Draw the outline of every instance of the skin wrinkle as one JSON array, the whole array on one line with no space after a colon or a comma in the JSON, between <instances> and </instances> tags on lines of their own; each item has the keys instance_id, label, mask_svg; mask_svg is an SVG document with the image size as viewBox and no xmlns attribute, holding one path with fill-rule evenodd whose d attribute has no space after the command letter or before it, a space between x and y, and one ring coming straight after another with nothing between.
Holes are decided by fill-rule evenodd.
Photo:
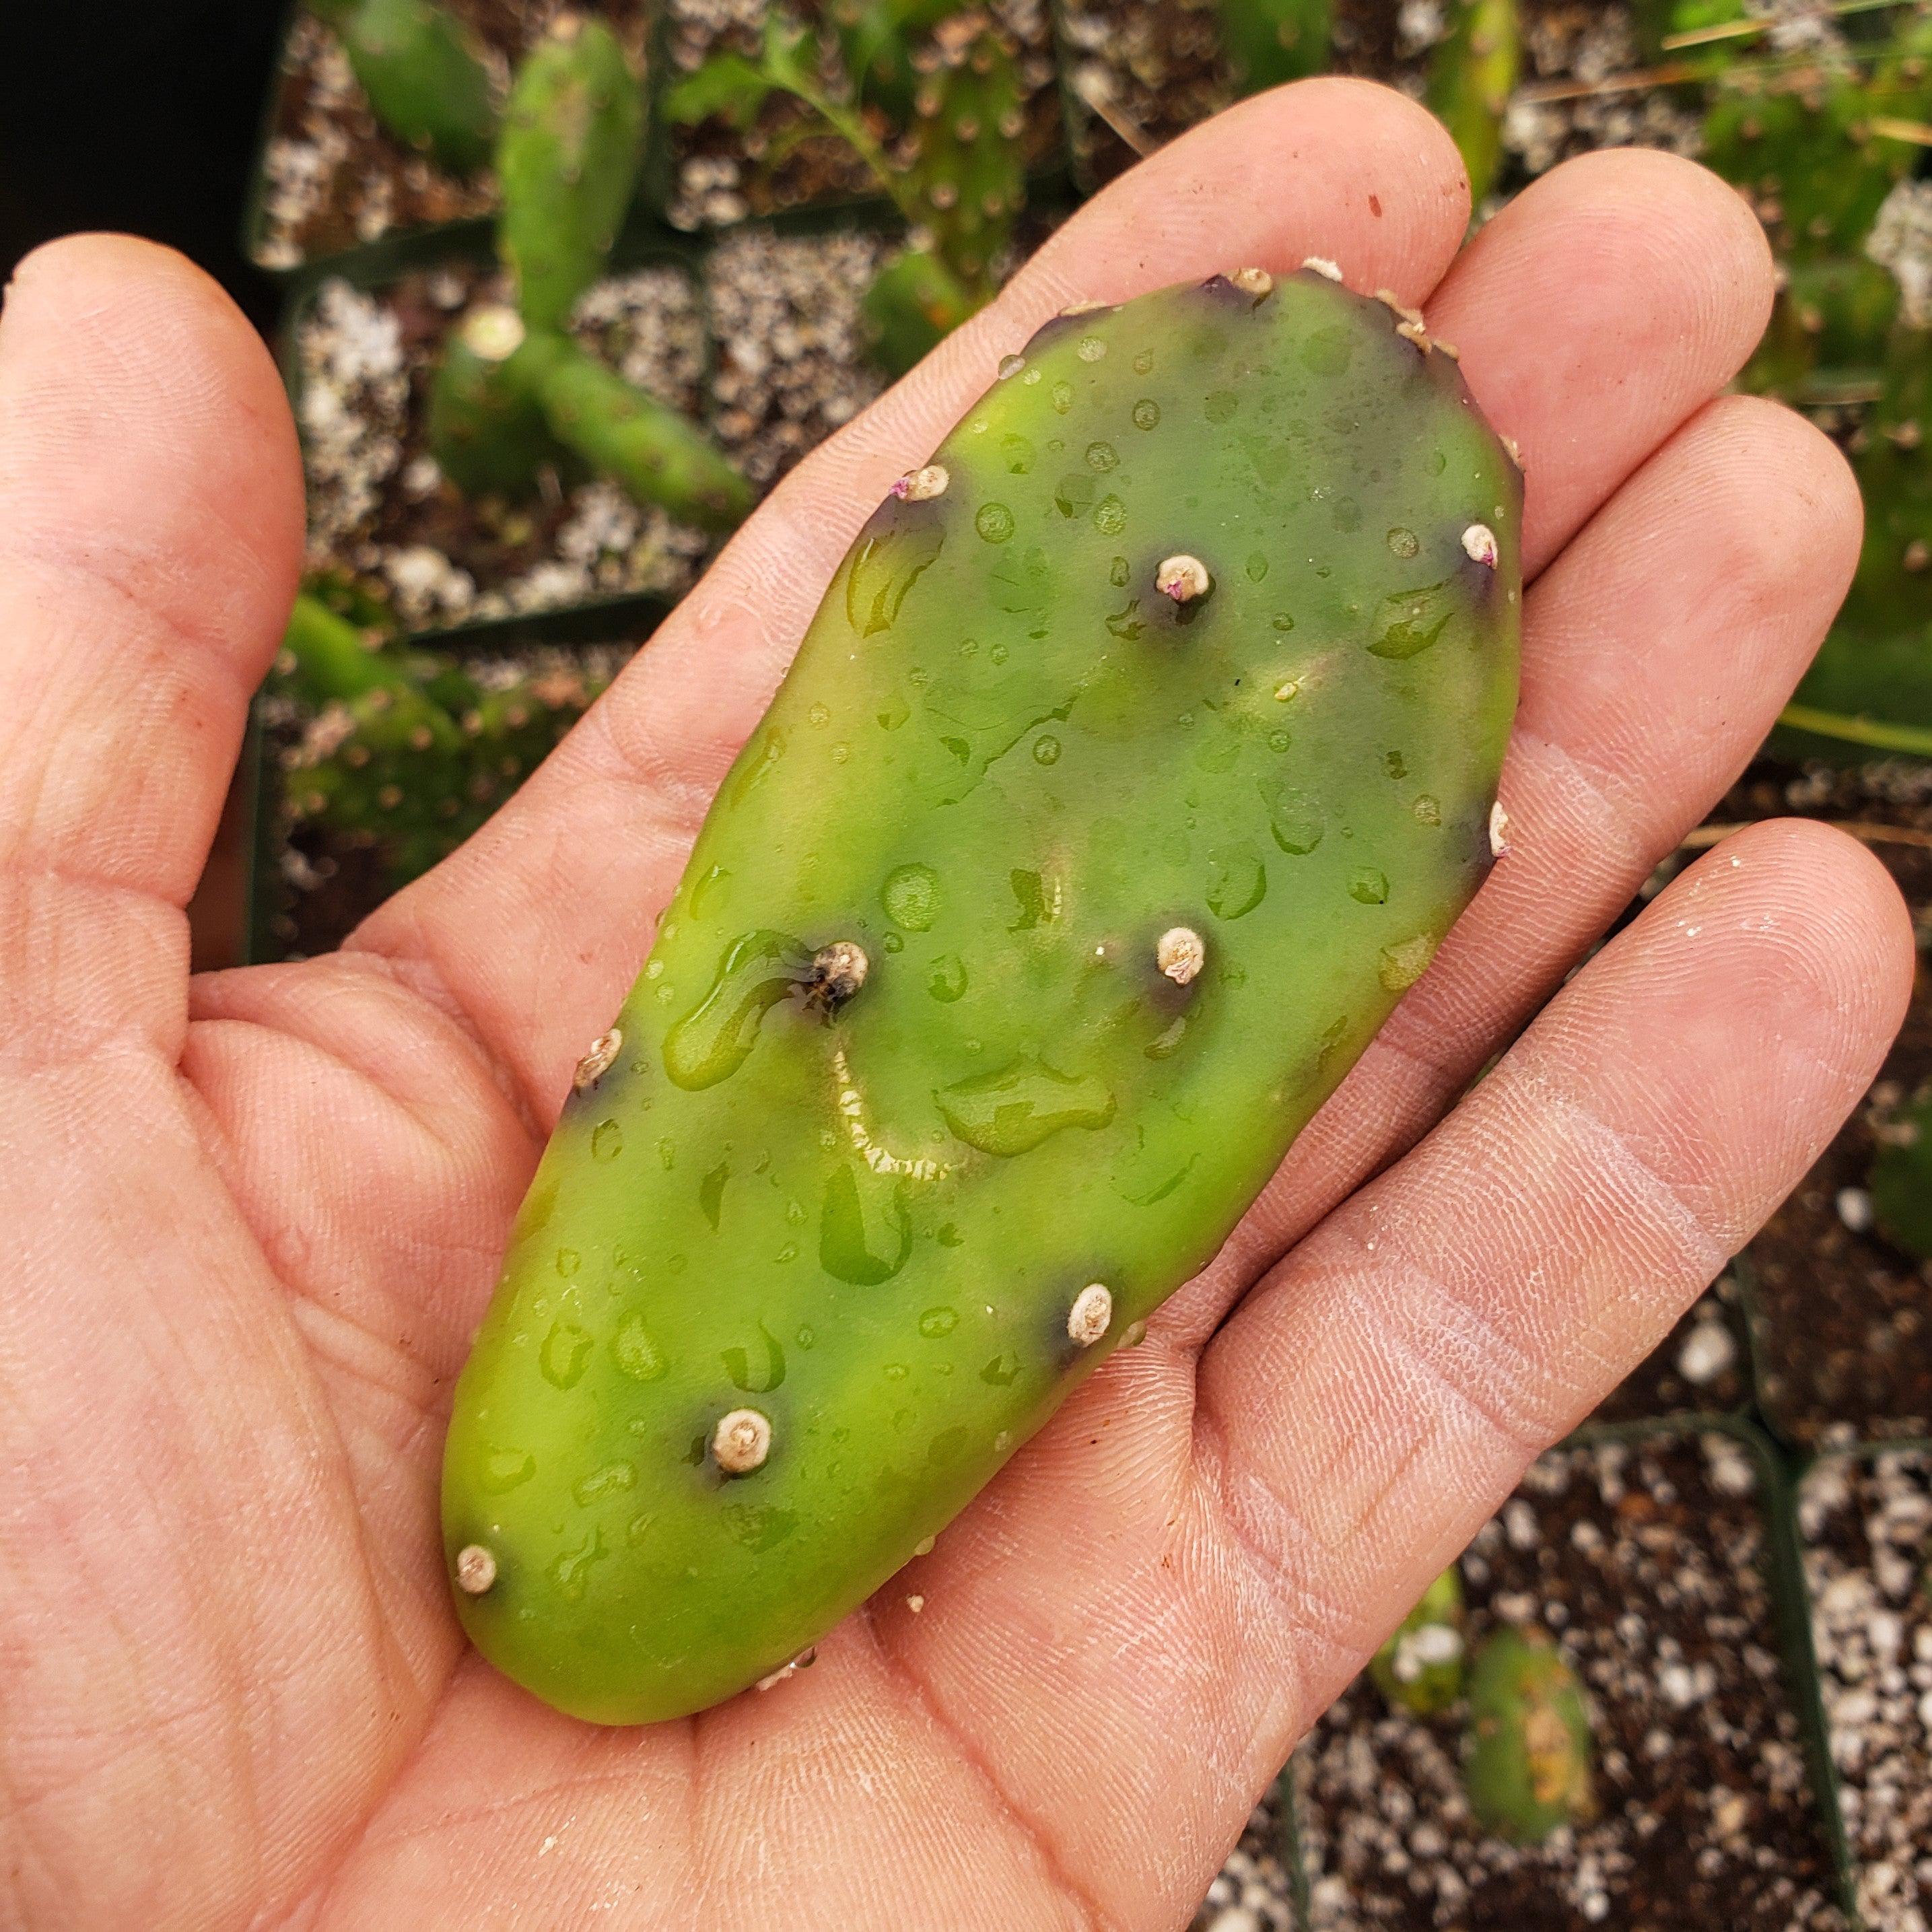
<instances>
[{"instance_id":1,"label":"skin wrinkle","mask_svg":"<svg viewBox=\"0 0 1932 1932\"><path fill-rule=\"evenodd\" d=\"M885 1636L878 1618L875 1599L868 1603L860 1614L874 1652L892 1677L908 1690L916 1706L946 1741L993 1799L994 1809L1020 1838L1059 1894L1076 1914L1078 1932L1121 1932L1121 1929L1089 1888L1069 1871L1040 1821L1024 1814L979 1744L950 1718L940 1702L936 1688L916 1671L910 1656L894 1646Z\"/></svg>"}]
</instances>

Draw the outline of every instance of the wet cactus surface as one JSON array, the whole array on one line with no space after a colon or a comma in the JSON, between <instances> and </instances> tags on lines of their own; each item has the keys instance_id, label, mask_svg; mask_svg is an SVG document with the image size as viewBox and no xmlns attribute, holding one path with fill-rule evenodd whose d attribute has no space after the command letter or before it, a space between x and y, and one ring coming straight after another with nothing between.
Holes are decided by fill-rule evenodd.
<instances>
[{"instance_id":1,"label":"wet cactus surface","mask_svg":"<svg viewBox=\"0 0 1932 1932\"><path fill-rule=\"evenodd\" d=\"M566 1710L602 1721L644 1721L700 1708L785 1664L939 1530L1083 1377L1211 1256L1304 1123L1423 968L1490 864L1489 814L1515 698L1520 477L1444 353L1406 316L1308 273L1214 280L1049 323L925 465L897 485L839 568L788 680L724 786L635 988L584 1065L518 1224L502 1284L458 1393L445 1474L447 1553L489 1552L489 1586L458 1593L467 1629L500 1667Z\"/></svg>"}]
</instances>

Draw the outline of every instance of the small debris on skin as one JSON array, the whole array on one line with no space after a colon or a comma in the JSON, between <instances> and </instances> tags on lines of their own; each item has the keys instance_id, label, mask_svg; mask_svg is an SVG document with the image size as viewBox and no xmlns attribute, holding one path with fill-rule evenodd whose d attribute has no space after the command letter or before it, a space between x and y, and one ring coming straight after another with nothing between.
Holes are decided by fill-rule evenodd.
<instances>
[{"instance_id":1,"label":"small debris on skin","mask_svg":"<svg viewBox=\"0 0 1932 1932\"><path fill-rule=\"evenodd\" d=\"M1521 448L1516 438L1504 434L1500 440L1505 451L1520 472L1526 471L1526 467Z\"/></svg>"},{"instance_id":2,"label":"small debris on skin","mask_svg":"<svg viewBox=\"0 0 1932 1932\"><path fill-rule=\"evenodd\" d=\"M1300 266L1304 269L1316 274L1332 282L1339 284L1343 280L1342 271L1336 262L1328 258L1311 256L1304 259Z\"/></svg>"},{"instance_id":3,"label":"small debris on skin","mask_svg":"<svg viewBox=\"0 0 1932 1932\"><path fill-rule=\"evenodd\" d=\"M1465 552L1472 560L1492 570L1498 567L1499 548L1495 534L1488 526L1478 522L1467 527L1462 534L1461 543Z\"/></svg>"},{"instance_id":4,"label":"small debris on skin","mask_svg":"<svg viewBox=\"0 0 1932 1932\"><path fill-rule=\"evenodd\" d=\"M1111 1291L1102 1283L1094 1282L1082 1288L1070 1310L1066 1324L1069 1337L1082 1348L1091 1346L1104 1337L1112 1321L1113 1300Z\"/></svg>"},{"instance_id":5,"label":"small debris on skin","mask_svg":"<svg viewBox=\"0 0 1932 1932\"><path fill-rule=\"evenodd\" d=\"M1198 976L1205 962L1205 944L1201 935L1192 928L1178 926L1161 934L1156 944L1156 961L1160 972L1178 985L1187 986Z\"/></svg>"},{"instance_id":6,"label":"small debris on skin","mask_svg":"<svg viewBox=\"0 0 1932 1932\"><path fill-rule=\"evenodd\" d=\"M1196 557L1183 554L1166 557L1158 567L1154 580L1156 590L1178 604L1184 604L1204 596L1212 587L1212 580L1204 565Z\"/></svg>"},{"instance_id":7,"label":"small debris on skin","mask_svg":"<svg viewBox=\"0 0 1932 1932\"><path fill-rule=\"evenodd\" d=\"M622 1047L623 1036L621 1029L614 1027L597 1038L577 1064L573 1078L573 1086L578 1092L584 1092L596 1084L614 1063Z\"/></svg>"},{"instance_id":8,"label":"small debris on skin","mask_svg":"<svg viewBox=\"0 0 1932 1932\"><path fill-rule=\"evenodd\" d=\"M811 1666L816 1660L815 1647L808 1647L796 1657L758 1681L754 1688L759 1693L766 1692Z\"/></svg>"},{"instance_id":9,"label":"small debris on skin","mask_svg":"<svg viewBox=\"0 0 1932 1932\"><path fill-rule=\"evenodd\" d=\"M772 1434L771 1422L762 1412L748 1408L730 1411L718 1422L712 1438L712 1454L718 1467L729 1475L744 1475L760 1468L769 1456Z\"/></svg>"},{"instance_id":10,"label":"small debris on skin","mask_svg":"<svg viewBox=\"0 0 1932 1932\"><path fill-rule=\"evenodd\" d=\"M493 1552L483 1545L472 1544L460 1549L455 1560L454 1574L458 1587L468 1595L479 1596L488 1592L494 1586L497 1576L497 1564Z\"/></svg>"},{"instance_id":11,"label":"small debris on skin","mask_svg":"<svg viewBox=\"0 0 1932 1932\"><path fill-rule=\"evenodd\" d=\"M922 1594L909 1594L905 1600L908 1608L914 1615L922 1612L926 1606L926 1598Z\"/></svg>"}]
</instances>

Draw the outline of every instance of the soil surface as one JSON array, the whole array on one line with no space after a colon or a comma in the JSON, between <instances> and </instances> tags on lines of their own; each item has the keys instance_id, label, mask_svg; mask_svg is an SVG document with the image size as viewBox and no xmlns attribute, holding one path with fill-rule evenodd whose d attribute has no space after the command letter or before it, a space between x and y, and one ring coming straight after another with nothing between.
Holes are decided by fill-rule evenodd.
<instances>
[{"instance_id":1,"label":"soil surface","mask_svg":"<svg viewBox=\"0 0 1932 1932\"><path fill-rule=\"evenodd\" d=\"M266 178L260 232L254 241L255 259L268 268L292 268L401 232L494 212L496 185L487 172L466 179L452 177L377 124L338 38L306 12L297 14L284 52L281 84L274 104L263 162ZM438 0L470 28L502 93L517 61L566 4L609 19L644 74L651 0Z\"/></svg>"},{"instance_id":2,"label":"soil surface","mask_svg":"<svg viewBox=\"0 0 1932 1932\"><path fill-rule=\"evenodd\" d=\"M1932 766L1898 761L1852 772L1763 764L1731 795L1723 811L1742 820L1793 812L1847 824L1900 830L1928 842L1904 844L1872 836L1870 848L1892 873L1912 910L1922 954L1913 999L1904 1029L1865 1100L1750 1249L1761 1364L1760 1400L1777 1426L1802 1444L1932 1435L1932 1267L1891 1246L1874 1227L1866 1184L1873 1157L1901 1108L1932 1083Z\"/></svg>"},{"instance_id":3,"label":"soil surface","mask_svg":"<svg viewBox=\"0 0 1932 1932\"><path fill-rule=\"evenodd\" d=\"M1387 1928L1480 1932L1582 1932L1600 1924L1640 1932L1816 1932L1840 1928L1830 1862L1783 1676L1772 1603L1759 1567L1766 1541L1756 1463L1734 1438L1713 1435L1560 1450L1545 1456L1462 1559L1472 1650L1498 1622L1540 1626L1552 1636L1589 1696L1594 1727L1595 1818L1526 1850L1485 1832L1472 1820L1461 1783L1462 1712L1427 1720L1393 1710L1364 1677L1320 1721L1293 1764L1315 1932ZM1209 1912L1200 1922L1215 1932L1247 1932L1241 1921Z\"/></svg>"},{"instance_id":4,"label":"soil surface","mask_svg":"<svg viewBox=\"0 0 1932 1932\"><path fill-rule=\"evenodd\" d=\"M1859 1871L1858 1901L1874 1932L1927 1932L1932 1925L1932 1452L1888 1452L1869 1462L1833 1457L1817 1466L1804 1483L1799 1507L1832 1752L1842 1784L1844 1813Z\"/></svg>"},{"instance_id":5,"label":"soil surface","mask_svg":"<svg viewBox=\"0 0 1932 1932\"><path fill-rule=\"evenodd\" d=\"M687 229L723 226L751 217L880 196L880 184L843 140L828 135L800 135L813 117L793 98L776 94L766 100L748 134L718 116L693 125L668 124L671 175L666 214L673 225ZM1020 136L1030 169L1049 167L1061 158L1064 135L1046 0L994 0L986 9L1017 49L1027 124ZM756 56L770 8L764 0L666 0L666 78L670 85L721 52ZM840 70L835 40L826 32L820 36L820 82L835 99L849 94L849 78ZM871 131L890 154L906 132L874 106L866 112ZM787 0L788 12L818 27L829 11L823 0Z\"/></svg>"},{"instance_id":6,"label":"soil surface","mask_svg":"<svg viewBox=\"0 0 1932 1932\"><path fill-rule=\"evenodd\" d=\"M336 278L323 284L296 332L298 411L308 490L309 571L350 577L392 608L404 628L421 629L578 604L596 597L647 592L672 598L690 586L712 546L703 532L634 502L614 484L596 480L565 490L552 477L536 496L514 502L466 498L443 479L427 447L427 395L446 338L472 300L500 299L507 291L496 271L458 264L413 272L371 292ZM701 410L706 346L698 292L682 267L664 264L612 275L586 292L572 320L575 335L633 382L689 415Z\"/></svg>"},{"instance_id":7,"label":"soil surface","mask_svg":"<svg viewBox=\"0 0 1932 1932\"><path fill-rule=\"evenodd\" d=\"M1076 171L1084 184L1096 185L1123 172L1136 159L1229 104L1236 89L1222 54L1215 0L1063 0L1060 14L1064 65L1072 107ZM1504 195L1569 154L1592 148L1640 144L1695 152L1697 119L1667 92L1653 88L1570 93L1642 67L1629 10L1618 0L1525 0L1523 82L1561 95L1513 102L1503 130L1508 158L1497 191ZM1446 32L1453 9L1440 0L1337 0L1331 71L1372 76L1420 98L1426 88L1430 52Z\"/></svg>"}]
</instances>

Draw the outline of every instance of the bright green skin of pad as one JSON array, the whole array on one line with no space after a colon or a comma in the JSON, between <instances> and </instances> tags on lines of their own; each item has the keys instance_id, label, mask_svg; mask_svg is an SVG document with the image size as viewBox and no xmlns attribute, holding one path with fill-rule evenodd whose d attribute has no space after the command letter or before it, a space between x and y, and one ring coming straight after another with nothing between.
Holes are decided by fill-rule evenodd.
<instances>
[{"instance_id":1,"label":"bright green skin of pad","mask_svg":"<svg viewBox=\"0 0 1932 1932\"><path fill-rule=\"evenodd\" d=\"M676 1717L739 1691L817 1639L942 1528L1136 1324L1208 1261L1474 892L1490 860L1486 826L1516 688L1520 478L1446 357L1397 335L1390 310L1306 273L1258 298L1220 278L1050 324L938 449L944 494L887 500L839 568L783 687L723 786L618 1024L615 1062L569 1100L516 1226L501 1285L458 1390L445 1466L446 1554L480 1544L496 1559L494 1585L458 1603L472 1640L502 1670L563 1710L613 1724ZM870 975L829 1015L801 996L812 952L840 939L863 946ZM770 1457L752 1474L725 1475L707 1446L722 1415L748 1406L770 1418ZM1178 926L1202 936L1207 964L1186 986L1156 970L1156 940ZM1069 1338L1070 1306L1094 1282L1112 1290L1112 1324L1093 1346ZM1177 552L1208 565L1210 592L1177 604L1154 581ZM1463 537L1478 523L1495 531L1498 566L1472 560Z\"/></svg>"}]
</instances>

